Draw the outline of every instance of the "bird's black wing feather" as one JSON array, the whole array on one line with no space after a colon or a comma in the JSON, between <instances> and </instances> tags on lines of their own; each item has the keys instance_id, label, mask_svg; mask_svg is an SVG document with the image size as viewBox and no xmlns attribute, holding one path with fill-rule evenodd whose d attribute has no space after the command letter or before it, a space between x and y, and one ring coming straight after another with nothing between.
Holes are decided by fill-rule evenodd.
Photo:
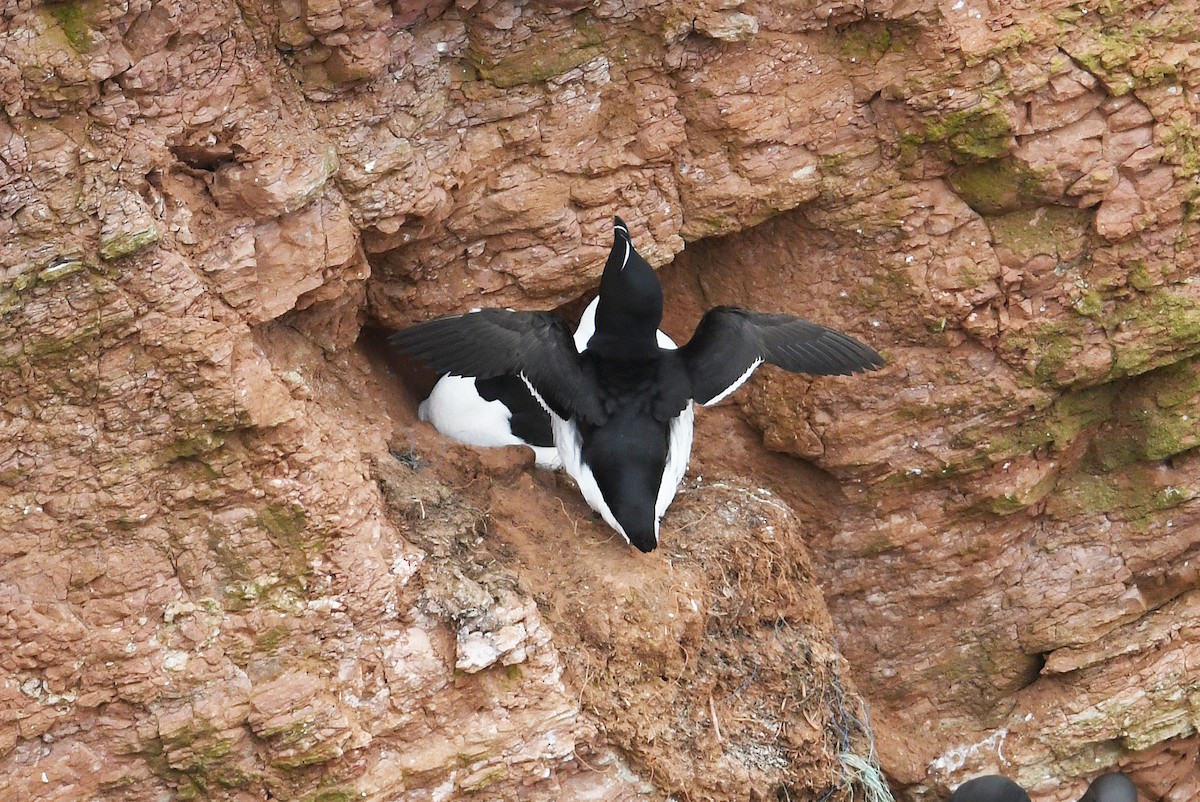
<instances>
[{"instance_id":1,"label":"bird's black wing feather","mask_svg":"<svg viewBox=\"0 0 1200 802\"><path fill-rule=\"evenodd\" d=\"M551 419L544 407L536 401L524 382L519 376L507 375L486 379L475 378L475 387L480 397L486 401L500 401L511 413L509 424L512 434L532 446L543 447L553 447L554 443Z\"/></svg>"},{"instance_id":2,"label":"bird's black wing feather","mask_svg":"<svg viewBox=\"0 0 1200 802\"><path fill-rule=\"evenodd\" d=\"M735 307L715 307L705 314L690 341L679 350L691 380L693 398L701 404L708 404L732 391L746 379L757 361L769 363L792 372L816 375L844 375L879 368L885 364L883 358L874 350L848 335L791 315L760 313Z\"/></svg>"},{"instance_id":3,"label":"bird's black wing feather","mask_svg":"<svg viewBox=\"0 0 1200 802\"><path fill-rule=\"evenodd\" d=\"M548 313L485 309L463 315L439 318L396 332L387 339L390 345L429 365L437 372L486 379L504 375L524 376L551 409L564 418L578 417L599 424L606 418L592 383L588 381L568 327L559 317Z\"/></svg>"}]
</instances>

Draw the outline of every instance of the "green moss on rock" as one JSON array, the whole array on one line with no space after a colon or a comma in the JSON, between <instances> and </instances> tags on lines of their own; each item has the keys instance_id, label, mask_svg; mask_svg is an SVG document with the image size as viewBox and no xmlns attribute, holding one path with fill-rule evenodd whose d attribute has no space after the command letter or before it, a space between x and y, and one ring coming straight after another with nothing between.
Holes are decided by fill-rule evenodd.
<instances>
[{"instance_id":1,"label":"green moss on rock","mask_svg":"<svg viewBox=\"0 0 1200 802\"><path fill-rule=\"evenodd\" d=\"M1045 498L1056 486L1058 479L1058 475L1051 471L1032 486L1006 492L999 497L991 500L990 508L993 513L1000 515L1008 515L1033 505Z\"/></svg>"},{"instance_id":2,"label":"green moss on rock","mask_svg":"<svg viewBox=\"0 0 1200 802\"><path fill-rule=\"evenodd\" d=\"M271 761L271 765L277 768L292 770L328 762L336 759L342 756L343 752L338 744L330 742L325 742L314 747L285 757L280 757Z\"/></svg>"},{"instance_id":3,"label":"green moss on rock","mask_svg":"<svg viewBox=\"0 0 1200 802\"><path fill-rule=\"evenodd\" d=\"M80 53L86 52L90 47L90 37L92 26L88 19L88 14L84 4L77 2L61 2L48 4L46 10L57 23L71 47Z\"/></svg>"},{"instance_id":4,"label":"green moss on rock","mask_svg":"<svg viewBox=\"0 0 1200 802\"><path fill-rule=\"evenodd\" d=\"M1176 79L1182 68L1187 69L1187 48L1176 45L1193 43L1197 38L1198 29L1196 13L1185 5L1167 5L1149 17L1136 13L1133 8L1118 8L1084 17L1079 11L1061 12L1057 15L1062 27L1064 49L1078 62L1103 81L1110 94L1123 95L1137 88L1159 84Z\"/></svg>"},{"instance_id":5,"label":"green moss on rock","mask_svg":"<svg viewBox=\"0 0 1200 802\"><path fill-rule=\"evenodd\" d=\"M1191 296L1170 287L1152 287L1150 292L1122 294L1119 290L1102 291L1077 278L1077 296L1072 307L1079 317L1062 317L1033 323L1004 337L1005 349L1022 352L1035 385L1060 388L1082 383L1096 383L1141 374L1200 354L1200 308ZM1076 364L1077 359L1097 332L1105 332L1113 360L1106 370L1088 369ZM996 239L1026 256L1055 249L1054 244L1034 235L1027 240L1001 235Z\"/></svg>"},{"instance_id":6,"label":"green moss on rock","mask_svg":"<svg viewBox=\"0 0 1200 802\"><path fill-rule=\"evenodd\" d=\"M1144 259L1134 259L1129 262L1127 266L1127 276L1129 285L1142 292L1146 292L1150 291L1155 287L1161 284L1161 280L1156 280L1151 275Z\"/></svg>"},{"instance_id":7,"label":"green moss on rock","mask_svg":"<svg viewBox=\"0 0 1200 802\"><path fill-rule=\"evenodd\" d=\"M1103 469L1111 469L1137 462L1162 460L1200 446L1200 365L1193 359L1161 368L1123 389L1113 425L1102 437L1095 440L1091 447L1092 460Z\"/></svg>"},{"instance_id":8,"label":"green moss on rock","mask_svg":"<svg viewBox=\"0 0 1200 802\"><path fill-rule=\"evenodd\" d=\"M101 237L99 253L102 260L111 261L136 252L158 241L159 233L155 225L151 224L146 227L132 231L119 230Z\"/></svg>"},{"instance_id":9,"label":"green moss on rock","mask_svg":"<svg viewBox=\"0 0 1200 802\"><path fill-rule=\"evenodd\" d=\"M463 783L461 787L466 792L470 794L476 794L501 781L507 777L507 769L503 766L498 765L480 774L474 775Z\"/></svg>"},{"instance_id":10,"label":"green moss on rock","mask_svg":"<svg viewBox=\"0 0 1200 802\"><path fill-rule=\"evenodd\" d=\"M225 434L209 430L203 430L193 434L186 434L171 444L165 447L164 452L169 462L210 453L222 447L225 443ZM214 479L218 474L212 467L204 463L210 476Z\"/></svg>"},{"instance_id":11,"label":"green moss on rock","mask_svg":"<svg viewBox=\"0 0 1200 802\"><path fill-rule=\"evenodd\" d=\"M1161 460L1194 448L1200 444L1199 420L1195 417L1182 412L1166 412L1159 410L1157 414L1150 416L1141 430L1140 449L1136 454L1143 460Z\"/></svg>"},{"instance_id":12,"label":"green moss on rock","mask_svg":"<svg viewBox=\"0 0 1200 802\"><path fill-rule=\"evenodd\" d=\"M1012 158L1003 158L961 168L949 176L949 182L957 194L973 209L982 215L994 215L1038 206L1045 194L1043 190L1044 173L1029 168Z\"/></svg>"},{"instance_id":13,"label":"green moss on rock","mask_svg":"<svg viewBox=\"0 0 1200 802\"><path fill-rule=\"evenodd\" d=\"M46 336L30 341L26 341L17 349L12 349L8 354L0 354L0 368L8 368L24 364L57 360L78 360L83 343L98 337L102 333L101 322L98 316L88 315L79 318L79 326L59 336ZM0 297L0 308L6 299ZM104 319L105 325L110 322Z\"/></svg>"},{"instance_id":14,"label":"green moss on rock","mask_svg":"<svg viewBox=\"0 0 1200 802\"><path fill-rule=\"evenodd\" d=\"M342 787L326 788L311 792L300 798L297 802L350 802L361 799L364 795L359 791L350 787L340 786Z\"/></svg>"},{"instance_id":15,"label":"green moss on rock","mask_svg":"<svg viewBox=\"0 0 1200 802\"><path fill-rule=\"evenodd\" d=\"M877 21L870 20L837 29L837 50L843 58L857 63L877 61L895 45L902 46L906 43L904 38L895 36L893 30L887 25Z\"/></svg>"},{"instance_id":16,"label":"green moss on rock","mask_svg":"<svg viewBox=\"0 0 1200 802\"><path fill-rule=\"evenodd\" d=\"M269 504L258 513L256 521L259 527L266 532L272 542L286 558L287 570L283 577L292 585L311 571L310 558L323 550L325 542L319 529L309 525L304 509L300 505Z\"/></svg>"},{"instance_id":17,"label":"green moss on rock","mask_svg":"<svg viewBox=\"0 0 1200 802\"><path fill-rule=\"evenodd\" d=\"M1148 294L1140 294L1117 306L1107 323L1108 328L1135 331L1140 334L1116 345L1113 375L1134 375L1189 357L1200 351L1200 309L1191 297L1165 289Z\"/></svg>"},{"instance_id":18,"label":"green moss on rock","mask_svg":"<svg viewBox=\"0 0 1200 802\"><path fill-rule=\"evenodd\" d=\"M914 292L912 278L907 272L897 269L890 269L879 272L857 285L853 291L854 300L859 307L871 311L892 308L902 299L913 297Z\"/></svg>"},{"instance_id":19,"label":"green moss on rock","mask_svg":"<svg viewBox=\"0 0 1200 802\"><path fill-rule=\"evenodd\" d=\"M1054 509L1061 511L1063 509L1092 514L1099 513L1112 513L1117 510L1124 492L1112 476L1104 474L1079 473L1062 482L1056 495Z\"/></svg>"},{"instance_id":20,"label":"green moss on rock","mask_svg":"<svg viewBox=\"0 0 1200 802\"><path fill-rule=\"evenodd\" d=\"M1086 246L1092 227L1093 213L1089 210L1050 205L993 216L986 219L995 244L1007 248L1024 261L1039 255L1050 255L1062 260L1074 259Z\"/></svg>"},{"instance_id":21,"label":"green moss on rock","mask_svg":"<svg viewBox=\"0 0 1200 802\"><path fill-rule=\"evenodd\" d=\"M1081 319L1057 319L1031 325L1017 333L1007 335L1004 340L1004 347L1024 352L1033 384L1045 387L1063 388L1070 385L1075 376L1071 367L1082 350L1086 337L1086 329Z\"/></svg>"},{"instance_id":22,"label":"green moss on rock","mask_svg":"<svg viewBox=\"0 0 1200 802\"><path fill-rule=\"evenodd\" d=\"M200 719L195 719L187 725L170 733L164 733L161 737L162 744L165 750L173 751L185 748L190 748L202 739L210 738L216 733L216 729L210 722Z\"/></svg>"},{"instance_id":23,"label":"green moss on rock","mask_svg":"<svg viewBox=\"0 0 1200 802\"><path fill-rule=\"evenodd\" d=\"M985 98L980 104L971 108L947 113L942 116L926 120L924 130L904 132L900 138L902 161L913 162L923 149L932 144L941 144L946 148L948 157L959 164L967 164L1004 157L1015 145L1013 124L997 99Z\"/></svg>"},{"instance_id":24,"label":"green moss on rock","mask_svg":"<svg viewBox=\"0 0 1200 802\"><path fill-rule=\"evenodd\" d=\"M976 445L980 448L980 464L990 464L1019 455L1029 453L1042 446L1047 446L1060 451L1066 449L1083 430L1110 419L1113 415L1113 404L1117 388L1112 385L1102 385L1062 394L1042 410L1032 410L1022 423L1003 434L997 436L995 422L989 422L981 429L963 430L952 443L957 447L964 448Z\"/></svg>"},{"instance_id":25,"label":"green moss on rock","mask_svg":"<svg viewBox=\"0 0 1200 802\"><path fill-rule=\"evenodd\" d=\"M886 535L878 531L865 536L862 541L860 546L857 550L857 556L864 557L873 557L899 548L899 544L892 542Z\"/></svg>"},{"instance_id":26,"label":"green moss on rock","mask_svg":"<svg viewBox=\"0 0 1200 802\"><path fill-rule=\"evenodd\" d=\"M306 516L303 509L297 505L288 506L268 505L257 516L258 525L277 537L286 541L293 541L306 529Z\"/></svg>"},{"instance_id":27,"label":"green moss on rock","mask_svg":"<svg viewBox=\"0 0 1200 802\"><path fill-rule=\"evenodd\" d=\"M39 271L36 276L38 282L45 284L51 284L83 271L86 267L80 259L68 259L55 262Z\"/></svg>"},{"instance_id":28,"label":"green moss on rock","mask_svg":"<svg viewBox=\"0 0 1200 802\"><path fill-rule=\"evenodd\" d=\"M509 88L520 85L540 82L562 74L593 59L602 52L603 34L594 17L586 10L572 16L570 26L561 31L538 31L533 33L520 50L507 58L491 61L474 50L471 54L474 65L481 77L498 88Z\"/></svg>"},{"instance_id":29,"label":"green moss on rock","mask_svg":"<svg viewBox=\"0 0 1200 802\"><path fill-rule=\"evenodd\" d=\"M1190 178L1200 174L1200 129L1181 119L1176 119L1169 124L1161 134L1161 140L1165 160L1177 164L1176 177L1183 179Z\"/></svg>"},{"instance_id":30,"label":"green moss on rock","mask_svg":"<svg viewBox=\"0 0 1200 802\"><path fill-rule=\"evenodd\" d=\"M264 728L256 734L269 742L274 755L270 762L276 768L295 769L329 762L342 756L343 752L339 740L322 738L323 717L314 712L308 712L277 726Z\"/></svg>"},{"instance_id":31,"label":"green moss on rock","mask_svg":"<svg viewBox=\"0 0 1200 802\"><path fill-rule=\"evenodd\" d=\"M1162 475L1154 465L1138 464L1103 472L1081 471L1060 481L1056 492L1047 510L1055 517L1074 518L1081 514L1091 515L1104 514L1128 521L1141 531L1147 529L1160 518L1160 513L1190 501L1196 495L1192 489L1162 484Z\"/></svg>"},{"instance_id":32,"label":"green moss on rock","mask_svg":"<svg viewBox=\"0 0 1200 802\"><path fill-rule=\"evenodd\" d=\"M290 634L290 630L285 626L280 624L271 627L260 635L255 639L253 648L254 652L266 654L273 652L285 641Z\"/></svg>"},{"instance_id":33,"label":"green moss on rock","mask_svg":"<svg viewBox=\"0 0 1200 802\"><path fill-rule=\"evenodd\" d=\"M234 741L227 737L219 737L214 726L206 720L195 720L179 730L161 735L161 744L154 744L148 752L155 758L151 761L156 773L177 785L179 799L207 798L214 785L230 788L248 785L256 777L227 764L230 756L239 757L233 750Z\"/></svg>"},{"instance_id":34,"label":"green moss on rock","mask_svg":"<svg viewBox=\"0 0 1200 802\"><path fill-rule=\"evenodd\" d=\"M1074 310L1085 317L1098 317L1104 309L1104 301L1100 293L1093 289L1088 289L1073 305Z\"/></svg>"}]
</instances>

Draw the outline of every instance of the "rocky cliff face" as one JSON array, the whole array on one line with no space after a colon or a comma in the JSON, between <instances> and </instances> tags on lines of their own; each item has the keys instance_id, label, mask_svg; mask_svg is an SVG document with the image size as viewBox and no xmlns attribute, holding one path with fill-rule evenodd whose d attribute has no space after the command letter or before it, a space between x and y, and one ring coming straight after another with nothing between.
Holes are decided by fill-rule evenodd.
<instances>
[{"instance_id":1,"label":"rocky cliff face","mask_svg":"<svg viewBox=\"0 0 1200 802\"><path fill-rule=\"evenodd\" d=\"M1199 796L1200 616L1198 297L1200 53L1194 9L1174 2L990 4L968 0L881 3L268 0L8 1L0 27L0 668L0 791L21 799L453 799L844 799L869 776L870 729L898 797L935 800L970 773L999 770L1019 778L1039 800L1075 800L1087 776L1114 765L1132 773L1146 799L1180 802ZM706 304L735 303L805 315L853 332L886 353L891 366L872 377L816 381L763 371L738 398L702 415L691 476L650 558L612 541L563 478L533 472L526 456L454 447L412 419L421 378L382 358L362 324L392 325L480 305L552 308L581 298L598 278L614 211L631 222L640 250L664 269L669 333L683 340Z\"/></svg>"}]
</instances>

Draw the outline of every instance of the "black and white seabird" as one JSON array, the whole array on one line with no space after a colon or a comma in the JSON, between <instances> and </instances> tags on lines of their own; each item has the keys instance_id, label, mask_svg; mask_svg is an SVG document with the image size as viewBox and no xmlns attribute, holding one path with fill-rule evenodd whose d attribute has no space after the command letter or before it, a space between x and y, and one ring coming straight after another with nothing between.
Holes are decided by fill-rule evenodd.
<instances>
[{"instance_id":1,"label":"black and white seabird","mask_svg":"<svg viewBox=\"0 0 1200 802\"><path fill-rule=\"evenodd\" d=\"M467 444L486 447L525 445L533 450L537 466L551 471L562 466L554 442L549 414L533 397L522 379L514 375L501 375L487 379L449 374L440 378L418 409L419 418L432 424L444 435Z\"/></svg>"},{"instance_id":2,"label":"black and white seabird","mask_svg":"<svg viewBox=\"0 0 1200 802\"><path fill-rule=\"evenodd\" d=\"M950 802L1030 802L1030 798L1023 788L1015 782L1001 775L985 775L967 781L960 785L951 795Z\"/></svg>"},{"instance_id":3,"label":"black and white seabird","mask_svg":"<svg viewBox=\"0 0 1200 802\"><path fill-rule=\"evenodd\" d=\"M563 465L556 448L549 412L535 399L522 379L514 374L485 378L446 374L439 379L418 409L419 420L430 422L443 434L461 442L481 447L528 446L534 453L536 466L548 470L557 470ZM583 352L595 330L595 316L599 299L598 295L585 309L573 338L577 350ZM661 348L674 349L677 345L659 329L656 337Z\"/></svg>"},{"instance_id":4,"label":"black and white seabird","mask_svg":"<svg viewBox=\"0 0 1200 802\"><path fill-rule=\"evenodd\" d=\"M959 786L950 797L950 802L1030 802L1030 798L1024 789L1013 781L1000 775L986 775L968 781ZM1122 774L1113 772L1102 775L1093 780L1078 802L1137 802L1137 790L1132 781Z\"/></svg>"},{"instance_id":5,"label":"black and white seabird","mask_svg":"<svg viewBox=\"0 0 1200 802\"><path fill-rule=\"evenodd\" d=\"M1137 802L1137 789L1133 782L1123 774L1113 772L1101 775L1092 781L1084 795L1080 798L1079 802Z\"/></svg>"},{"instance_id":6,"label":"black and white seabird","mask_svg":"<svg viewBox=\"0 0 1200 802\"><path fill-rule=\"evenodd\" d=\"M489 309L429 321L393 334L389 342L443 373L486 378L507 374L519 375L550 414L555 444L567 473L575 479L586 501L626 540L645 553L656 548L660 522L686 472L693 434L693 401L709 406L737 390L764 361L790 371L819 375L842 375L880 368L885 362L877 352L847 335L790 315L760 313L735 307L717 307L705 313L688 344L674 350L662 347L656 337L662 316L663 294L656 272L634 249L626 223L615 217L614 242L601 279L593 333L580 353L565 322L549 313Z\"/></svg>"}]
</instances>

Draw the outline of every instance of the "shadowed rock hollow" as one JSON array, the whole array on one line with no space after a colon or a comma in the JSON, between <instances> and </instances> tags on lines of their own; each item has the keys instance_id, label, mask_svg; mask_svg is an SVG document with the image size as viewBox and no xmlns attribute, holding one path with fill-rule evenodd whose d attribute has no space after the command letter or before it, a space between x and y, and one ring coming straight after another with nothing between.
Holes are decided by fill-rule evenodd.
<instances>
[{"instance_id":1,"label":"shadowed rock hollow","mask_svg":"<svg viewBox=\"0 0 1200 802\"><path fill-rule=\"evenodd\" d=\"M1075 800L1095 773L1118 766L1150 801L1181 802L1199 797L1200 617L1198 296L1200 51L1195 11L1185 3L780 2L390 2L363 0L27 2L5 4L0 57L0 795L16 799L537 799L848 799L869 746L865 698L881 765L899 799L931 801L971 774L999 771L1019 779L1039 802ZM733 400L700 414L694 464L653 556L636 555L594 519L566 478L533 471L526 455L456 447L413 419L421 377L387 361L361 332L482 305L574 309L599 278L614 212L629 220L640 251L663 272L669 335L685 340L705 307L725 302L799 314L847 330L883 351L891 364L873 376L814 380L763 370Z\"/></svg>"}]
</instances>

